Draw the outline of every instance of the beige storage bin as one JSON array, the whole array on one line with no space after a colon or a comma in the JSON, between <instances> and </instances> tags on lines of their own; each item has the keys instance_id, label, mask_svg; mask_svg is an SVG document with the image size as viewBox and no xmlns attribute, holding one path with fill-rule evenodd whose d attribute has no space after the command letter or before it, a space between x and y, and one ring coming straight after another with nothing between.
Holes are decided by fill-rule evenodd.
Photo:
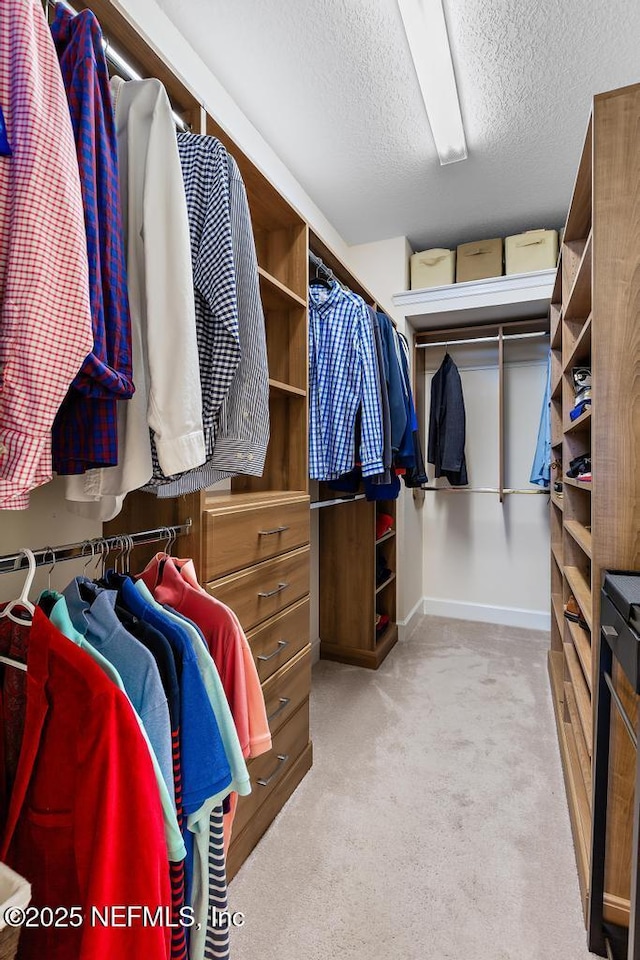
<instances>
[{"instance_id":1,"label":"beige storage bin","mask_svg":"<svg viewBox=\"0 0 640 960\"><path fill-rule=\"evenodd\" d=\"M416 253L410 257L411 271L411 290L454 284L455 280L455 251L441 248L435 248Z\"/></svg>"},{"instance_id":2,"label":"beige storage bin","mask_svg":"<svg viewBox=\"0 0 640 960\"><path fill-rule=\"evenodd\" d=\"M537 270L552 269L556 267L558 255L558 233L554 230L538 229L505 238L505 253L506 275L532 272Z\"/></svg>"},{"instance_id":3,"label":"beige storage bin","mask_svg":"<svg viewBox=\"0 0 640 960\"><path fill-rule=\"evenodd\" d=\"M460 283L501 276L503 271L503 243L502 238L494 239L463 244L457 247L457 258L456 281Z\"/></svg>"}]
</instances>

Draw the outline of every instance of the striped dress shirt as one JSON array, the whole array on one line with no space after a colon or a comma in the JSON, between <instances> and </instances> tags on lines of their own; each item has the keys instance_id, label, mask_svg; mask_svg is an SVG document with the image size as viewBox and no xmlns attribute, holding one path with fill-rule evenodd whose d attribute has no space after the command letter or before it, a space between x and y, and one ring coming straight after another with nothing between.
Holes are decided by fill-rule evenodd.
<instances>
[{"instance_id":1,"label":"striped dress shirt","mask_svg":"<svg viewBox=\"0 0 640 960\"><path fill-rule=\"evenodd\" d=\"M87 249L77 160L69 111L53 42L39 0L5 0L0 17L0 96L13 155L0 157L0 509L27 509L30 490L52 479L51 425L70 385L93 345L88 279Z\"/></svg>"},{"instance_id":2,"label":"striped dress shirt","mask_svg":"<svg viewBox=\"0 0 640 960\"><path fill-rule=\"evenodd\" d=\"M353 469L357 459L355 432L357 412L361 411L361 437L359 459L364 477L384 473L384 452L383 419L374 336L364 300L333 281L330 289L312 283L309 292L309 462L310 478L320 480L334 480Z\"/></svg>"},{"instance_id":3,"label":"striped dress shirt","mask_svg":"<svg viewBox=\"0 0 640 960\"><path fill-rule=\"evenodd\" d=\"M222 404L213 452L207 463L184 474L176 480L157 487L158 497L173 497L197 491L234 475L262 476L269 438L269 378L264 314L260 295L258 266L246 189L236 162L228 155L231 227L237 299L239 337L241 354L240 361L228 394Z\"/></svg>"}]
</instances>

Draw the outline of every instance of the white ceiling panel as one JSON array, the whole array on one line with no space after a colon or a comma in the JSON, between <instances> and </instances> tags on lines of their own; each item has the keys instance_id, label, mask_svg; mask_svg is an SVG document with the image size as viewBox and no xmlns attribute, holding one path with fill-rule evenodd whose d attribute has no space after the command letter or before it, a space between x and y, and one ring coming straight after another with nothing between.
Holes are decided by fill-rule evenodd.
<instances>
[{"instance_id":1,"label":"white ceiling panel","mask_svg":"<svg viewBox=\"0 0 640 960\"><path fill-rule=\"evenodd\" d=\"M468 161L443 167L439 165L395 0L158 0L160 5L349 244L407 235L415 249L511 233L525 228L560 225L565 217L593 93L640 80L640 2L631 0L444 0L470 154Z\"/></svg>"}]
</instances>

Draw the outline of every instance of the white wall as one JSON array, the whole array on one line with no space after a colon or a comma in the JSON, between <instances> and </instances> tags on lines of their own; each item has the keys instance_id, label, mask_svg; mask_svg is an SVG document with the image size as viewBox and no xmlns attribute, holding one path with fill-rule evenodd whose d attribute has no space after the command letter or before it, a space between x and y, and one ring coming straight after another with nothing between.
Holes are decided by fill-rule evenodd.
<instances>
[{"instance_id":1,"label":"white wall","mask_svg":"<svg viewBox=\"0 0 640 960\"><path fill-rule=\"evenodd\" d=\"M548 500L546 496L510 495L502 506L495 494L427 492L424 511L424 579L425 613L544 629L549 629L549 555ZM505 375L506 486L535 490L528 481L535 448L546 375L545 343L513 343L505 345L507 363ZM450 352L460 369L466 409L467 437L466 452L470 487L496 487L498 476L497 348L477 346L451 348ZM427 354L427 424L431 378L444 356L443 348L432 348ZM428 466L429 479L433 483L433 468Z\"/></svg>"}]
</instances>

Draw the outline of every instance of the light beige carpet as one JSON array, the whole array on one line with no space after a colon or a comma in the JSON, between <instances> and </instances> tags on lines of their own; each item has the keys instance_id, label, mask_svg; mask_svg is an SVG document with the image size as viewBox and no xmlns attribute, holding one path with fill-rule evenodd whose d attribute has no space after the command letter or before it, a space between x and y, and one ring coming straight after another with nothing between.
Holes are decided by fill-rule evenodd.
<instances>
[{"instance_id":1,"label":"light beige carpet","mask_svg":"<svg viewBox=\"0 0 640 960\"><path fill-rule=\"evenodd\" d=\"M377 673L323 661L314 669L312 719L315 765L230 887L231 908L246 913L246 925L232 935L232 960L573 960L588 958L571 837L546 668L547 634L436 618L422 618L408 640L397 646Z\"/></svg>"}]
</instances>

